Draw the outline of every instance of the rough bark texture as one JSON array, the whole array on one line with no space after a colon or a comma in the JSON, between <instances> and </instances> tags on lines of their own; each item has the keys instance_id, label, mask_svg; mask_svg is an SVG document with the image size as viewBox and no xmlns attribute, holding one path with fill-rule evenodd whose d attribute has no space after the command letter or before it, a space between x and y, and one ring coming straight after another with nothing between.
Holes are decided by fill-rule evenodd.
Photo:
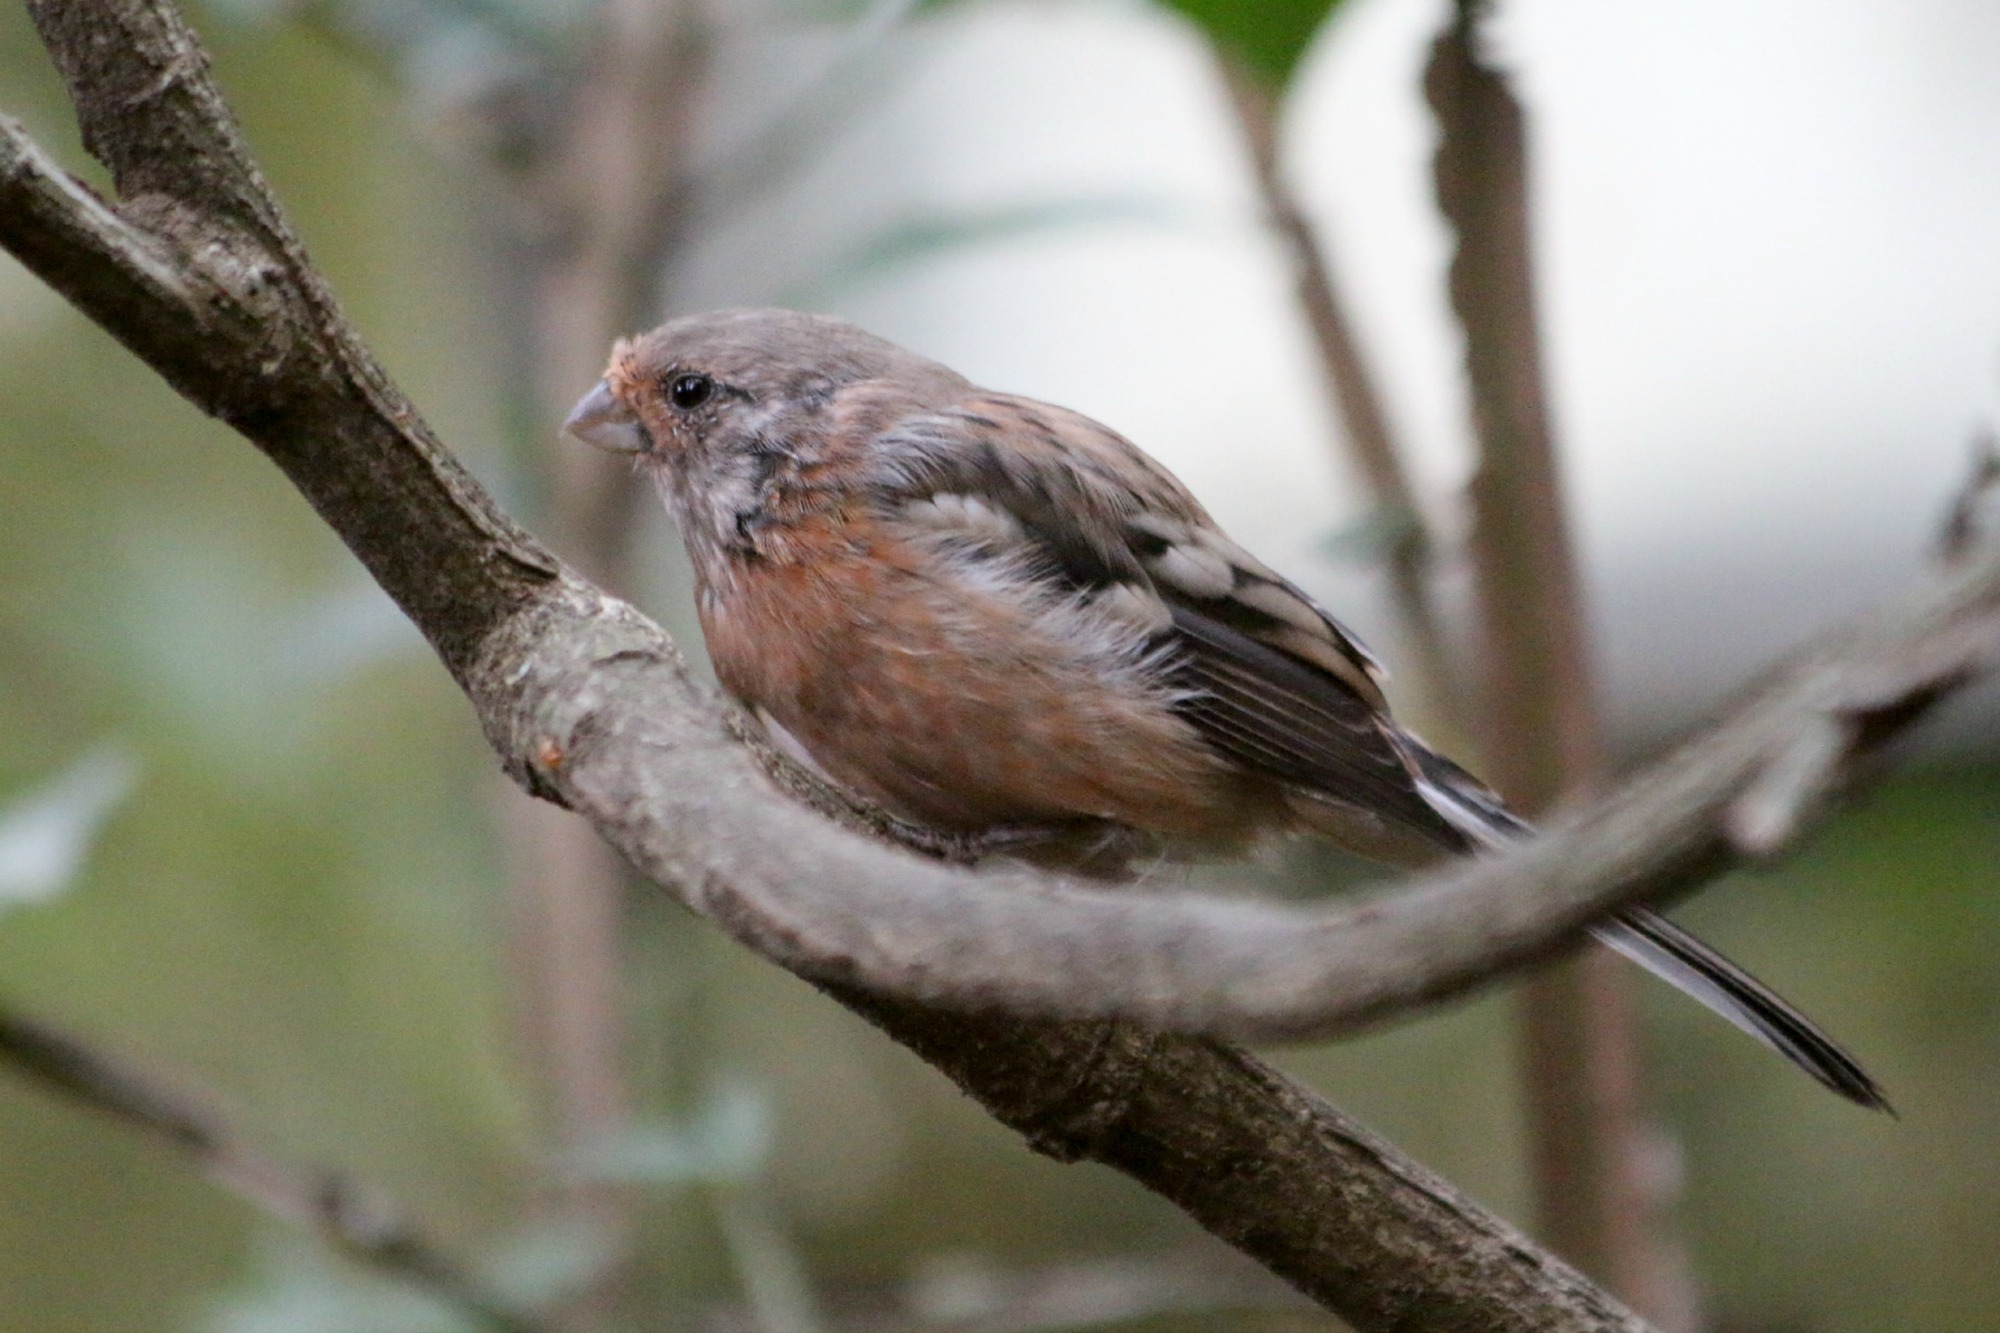
<instances>
[{"instance_id":1,"label":"rough bark texture","mask_svg":"<svg viewBox=\"0 0 2000 1333\"><path fill-rule=\"evenodd\" d=\"M1985 549L1887 612L1800 658L1726 723L1584 818L1491 862L1458 869L1385 900L1331 911L1093 891L1018 872L977 873L925 861L856 828L952 852L779 770L845 828L786 795L733 717L690 680L664 633L569 573L504 517L435 440L347 328L247 158L193 36L165 0L50 0L33 11L70 85L90 146L113 170L121 202L108 208L53 168L13 123L0 123L0 241L202 407L232 423L279 465L419 626L461 685L508 771L529 790L574 808L657 883L770 958L839 992L1057 1155L1103 1159L1180 1202L1206 1224L1365 1329L1506 1330L1636 1329L1640 1325L1562 1266L1251 1057L1211 1038L1332 1032L1452 994L1566 942L1578 925L1620 901L1683 889L1735 859L1732 829L1788 830L1865 749L1987 658L2000 635L2000 552ZM1206 1036L1162 1036L1047 1020L1109 1017ZM1051 1070L1073 1079L1060 1104L1052 1111ZM1749 793L1760 819L1736 819Z\"/></svg>"},{"instance_id":2,"label":"rough bark texture","mask_svg":"<svg viewBox=\"0 0 2000 1333\"><path fill-rule=\"evenodd\" d=\"M1362 1330L1643 1330L1646 1325L1569 1267L1326 1102L1248 1053L1218 1041L1112 1024L963 1019L865 993L834 989L837 996L947 1074L1039 1151L1062 1161L1096 1160L1137 1176L1209 1229ZM1453 1281L1382 1281L1390 1274L1455 1274Z\"/></svg>"}]
</instances>

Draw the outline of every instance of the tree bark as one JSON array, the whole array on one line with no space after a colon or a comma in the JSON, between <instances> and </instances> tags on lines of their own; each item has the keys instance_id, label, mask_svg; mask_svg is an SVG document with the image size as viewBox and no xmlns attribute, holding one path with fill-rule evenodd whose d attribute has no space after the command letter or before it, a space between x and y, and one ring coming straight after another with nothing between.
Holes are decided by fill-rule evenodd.
<instances>
[{"instance_id":1,"label":"tree bark","mask_svg":"<svg viewBox=\"0 0 2000 1333\"><path fill-rule=\"evenodd\" d=\"M954 850L848 804L746 740L755 732L692 682L660 629L574 576L501 513L434 438L351 332L251 164L192 33L165 0L45 0L33 13L72 93L89 147L111 168L121 202L111 207L55 168L13 123L0 123L0 241L205 410L228 420L277 463L430 639L517 782L580 813L654 881L770 958L834 991L950 1074L1047 1152L1106 1161L1179 1202L1208 1227L1367 1330L1633 1330L1644 1326L1571 1271L1222 1037L1324 1033L1409 1010L1567 943L1579 926L1617 903L1685 888L1737 858L1744 828L1787 829L1859 758L1989 657L2000 639L2000 551L1985 547L1891 610L1802 657L1720 728L1584 818L1492 861L1448 871L1388 899L1329 911L1089 890L1021 872L975 872L925 861L880 839ZM1734 817L1753 796L1763 820Z\"/></svg>"}]
</instances>

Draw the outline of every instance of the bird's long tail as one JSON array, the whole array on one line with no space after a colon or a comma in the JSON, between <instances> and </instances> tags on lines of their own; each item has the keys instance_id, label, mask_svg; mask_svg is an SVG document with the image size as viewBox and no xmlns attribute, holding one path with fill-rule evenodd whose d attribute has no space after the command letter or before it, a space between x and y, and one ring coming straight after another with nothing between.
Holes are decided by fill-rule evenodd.
<instances>
[{"instance_id":1,"label":"bird's long tail","mask_svg":"<svg viewBox=\"0 0 2000 1333\"><path fill-rule=\"evenodd\" d=\"M1782 997L1706 943L1649 908L1628 908L1591 930L1596 939L1709 1008L1713 1012L1800 1067L1826 1087L1861 1106L1892 1111L1882 1088L1850 1054Z\"/></svg>"},{"instance_id":2,"label":"bird's long tail","mask_svg":"<svg viewBox=\"0 0 2000 1333\"><path fill-rule=\"evenodd\" d=\"M1789 1002L1702 940L1648 908L1626 908L1590 928L1594 937L1798 1066L1831 1091L1864 1107L1893 1112L1882 1088L1851 1055ZM1408 755L1420 771L1420 787L1438 813L1475 845L1495 847L1531 834L1532 828L1507 811L1497 796L1460 768L1411 737Z\"/></svg>"}]
</instances>

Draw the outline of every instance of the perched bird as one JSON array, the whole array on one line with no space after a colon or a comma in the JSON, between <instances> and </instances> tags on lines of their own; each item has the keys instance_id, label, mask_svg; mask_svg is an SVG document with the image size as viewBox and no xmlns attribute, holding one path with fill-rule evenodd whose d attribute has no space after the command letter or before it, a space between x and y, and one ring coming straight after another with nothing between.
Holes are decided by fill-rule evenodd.
<instances>
[{"instance_id":1,"label":"perched bird","mask_svg":"<svg viewBox=\"0 0 2000 1333\"><path fill-rule=\"evenodd\" d=\"M1503 843L1527 832L1492 793L1391 718L1369 650L1309 597L1229 539L1176 478L1120 435L1074 411L977 387L949 369L840 321L782 310L732 310L684 318L616 345L606 375L577 405L565 429L585 442L633 455L656 482L692 557L701 625L721 684L761 715L794 756L907 820L959 833L1047 834L1052 846L1148 834L1177 849L1232 849L1270 832L1311 831L1369 857L1403 864ZM1699 940L1650 910L1628 909L1593 928L1596 936L1793 1061L1832 1090L1862 1105L1887 1108L1881 1090L1853 1059L1788 1003Z\"/></svg>"}]
</instances>

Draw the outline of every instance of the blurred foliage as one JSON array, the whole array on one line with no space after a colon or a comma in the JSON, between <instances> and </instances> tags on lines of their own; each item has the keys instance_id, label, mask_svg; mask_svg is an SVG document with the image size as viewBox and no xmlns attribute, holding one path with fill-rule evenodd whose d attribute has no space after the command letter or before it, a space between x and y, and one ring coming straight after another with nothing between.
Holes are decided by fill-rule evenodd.
<instances>
[{"instance_id":1,"label":"blurred foliage","mask_svg":"<svg viewBox=\"0 0 2000 1333\"><path fill-rule=\"evenodd\" d=\"M260 1238L256 1260L258 1282L220 1296L204 1313L197 1324L209 1333L402 1333L482 1333L478 1325L434 1301L386 1279L359 1273L331 1259L325 1252L295 1237L268 1235Z\"/></svg>"},{"instance_id":2,"label":"blurred foliage","mask_svg":"<svg viewBox=\"0 0 2000 1333\"><path fill-rule=\"evenodd\" d=\"M942 1266L1019 1268L1094 1255L1180 1256L1206 1245L1184 1218L1107 1170L1036 1158L924 1066L806 986L704 928L640 982L700 994L700 1066L679 1072L709 1096L570 1161L549 1160L513 1031L489 752L446 676L336 541L260 457L170 394L109 340L0 258L0 463L10 516L0 540L0 832L0 994L119 1053L217 1092L257 1142L383 1186L503 1290L533 1300L576 1287L605 1260L601 1235L539 1224L536 1182L569 1170L645 1191L643 1296L675 1328L719 1304L756 1310L772 1329L811 1321L812 1291L913 1290ZM2000 973L2000 770L1973 768L1901 777L1792 863L1707 893L1685 915L1847 1038L1888 1083L1904 1119L1866 1118L1670 996L1657 1012L1657 1087L1686 1141L1689 1222L1717 1307L1746 1327L2000 1328L2000 1161ZM521 3L326 6L306 32L283 0L227 0L238 22L210 25L220 74L270 175L360 327L454 448L510 494L502 364L477 177L412 134L399 89L454 52L459 27L555 44L572 8ZM281 1232L202 1180L182 1158L0 1073L0 1330L428 1331L462 1327L452 1315ZM1510 1004L1491 995L1417 1023L1277 1057L1476 1195L1518 1215L1522 1204ZM974 218L907 217L845 261L849 273L1116 213L1125 206L1026 203ZM1177 3L1282 84L1331 5ZM18 7L0 12L0 105L84 170L58 90ZM356 54L375 44L434 53L402 64ZM1146 1327L1270 1326L1186 1316ZM357 35L329 45L326 13Z\"/></svg>"},{"instance_id":3,"label":"blurred foliage","mask_svg":"<svg viewBox=\"0 0 2000 1333\"><path fill-rule=\"evenodd\" d=\"M771 1110L766 1092L754 1085L735 1080L718 1082L685 1124L635 1123L622 1135L578 1150L564 1163L567 1172L586 1180L673 1186L701 1183L735 1183L757 1178L769 1157L771 1133Z\"/></svg>"},{"instance_id":4,"label":"blurred foliage","mask_svg":"<svg viewBox=\"0 0 2000 1333\"><path fill-rule=\"evenodd\" d=\"M1232 55L1273 90L1286 88L1313 40L1327 19L1341 6L1339 0L1166 0L1165 4L1197 25L1218 48Z\"/></svg>"}]
</instances>

